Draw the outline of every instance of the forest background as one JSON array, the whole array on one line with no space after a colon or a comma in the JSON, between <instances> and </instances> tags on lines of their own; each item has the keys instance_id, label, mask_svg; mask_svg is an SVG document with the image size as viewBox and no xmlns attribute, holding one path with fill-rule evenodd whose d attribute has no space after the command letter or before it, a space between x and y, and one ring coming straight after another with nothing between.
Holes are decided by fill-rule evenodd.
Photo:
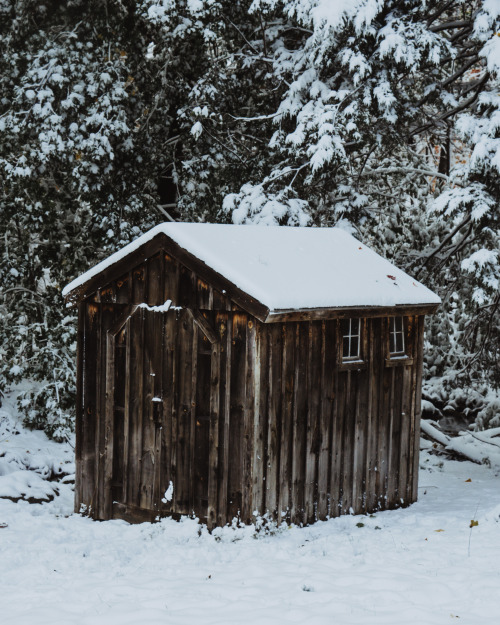
<instances>
[{"instance_id":1,"label":"forest background","mask_svg":"<svg viewBox=\"0 0 500 625\"><path fill-rule=\"evenodd\" d=\"M76 326L74 309L66 309L60 291L72 279L154 225L169 220L320 226L341 226L439 293L444 303L427 324L424 395L427 414L482 428L500 426L500 2L496 0L91 0L0 0L0 393L24 379L32 382L18 400L27 425L42 429L57 440L65 440L74 425Z\"/></svg>"}]
</instances>

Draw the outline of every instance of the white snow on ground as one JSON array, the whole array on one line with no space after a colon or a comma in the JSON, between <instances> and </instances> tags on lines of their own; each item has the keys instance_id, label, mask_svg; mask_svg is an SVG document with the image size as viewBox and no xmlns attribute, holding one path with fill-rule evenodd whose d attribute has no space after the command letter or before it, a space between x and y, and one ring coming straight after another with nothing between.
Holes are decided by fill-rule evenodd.
<instances>
[{"instance_id":1,"label":"white snow on ground","mask_svg":"<svg viewBox=\"0 0 500 625\"><path fill-rule=\"evenodd\" d=\"M385 306L440 303L438 296L340 228L319 228L189 223L165 223L159 225L80 276L63 289L64 297L156 236L163 233L234 284L272 310L304 309L320 307Z\"/></svg>"},{"instance_id":2,"label":"white snow on ground","mask_svg":"<svg viewBox=\"0 0 500 625\"><path fill-rule=\"evenodd\" d=\"M72 513L73 494L69 483L56 483L60 494L50 503L36 504L0 499L1 625L189 625L200 622L209 625L309 623L316 625L427 625L456 623L475 625L497 624L499 619L500 551L500 476L497 470L468 462L445 461L424 452L421 457L420 500L410 508L367 516L346 516L304 528L281 528L272 535L257 533L254 527L217 529L212 535L190 518L178 523L168 519L156 524L129 525L122 521L96 522ZM43 449L50 454L56 449L39 433L28 433L18 428L19 434L0 435L0 456L12 446L19 450ZM58 458L64 459L70 451L69 446L57 445ZM8 406L2 421L8 422Z\"/></svg>"}]
</instances>

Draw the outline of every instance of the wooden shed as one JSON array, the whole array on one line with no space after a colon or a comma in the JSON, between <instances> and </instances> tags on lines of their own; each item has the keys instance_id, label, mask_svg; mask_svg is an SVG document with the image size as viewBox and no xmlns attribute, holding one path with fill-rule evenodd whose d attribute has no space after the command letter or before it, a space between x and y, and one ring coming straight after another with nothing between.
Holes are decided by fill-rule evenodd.
<instances>
[{"instance_id":1,"label":"wooden shed","mask_svg":"<svg viewBox=\"0 0 500 625\"><path fill-rule=\"evenodd\" d=\"M348 513L361 513L408 505L417 499L417 488L424 315L435 311L440 298L339 228L301 228L169 223L158 226L72 282L63 292L69 305L79 306L75 511L85 509L96 519L152 520L167 515L195 515L210 527L228 523L236 518L247 524L259 515L300 524Z\"/></svg>"}]
</instances>

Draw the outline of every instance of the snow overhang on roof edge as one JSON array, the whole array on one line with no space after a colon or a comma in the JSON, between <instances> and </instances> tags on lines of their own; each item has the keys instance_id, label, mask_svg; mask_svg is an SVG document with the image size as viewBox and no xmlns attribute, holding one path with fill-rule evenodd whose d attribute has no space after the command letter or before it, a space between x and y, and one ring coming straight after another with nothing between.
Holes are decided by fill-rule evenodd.
<instances>
[{"instance_id":1,"label":"snow overhang on roof edge","mask_svg":"<svg viewBox=\"0 0 500 625\"><path fill-rule=\"evenodd\" d=\"M268 310L269 317L297 312L321 309L338 311L359 308L429 307L434 310L441 301L438 296L340 228L307 228L244 226L212 224L166 223L157 226L75 279L63 289L63 295L70 305L77 301L79 293L85 292L84 286L115 265L119 271L123 261L155 238L169 242L245 294ZM93 284L94 289L106 286Z\"/></svg>"}]
</instances>

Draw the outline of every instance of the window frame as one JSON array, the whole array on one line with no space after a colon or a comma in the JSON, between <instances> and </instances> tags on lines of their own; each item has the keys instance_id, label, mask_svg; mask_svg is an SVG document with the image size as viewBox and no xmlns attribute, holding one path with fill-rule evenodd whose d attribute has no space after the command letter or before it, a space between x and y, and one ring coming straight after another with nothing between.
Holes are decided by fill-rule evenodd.
<instances>
[{"instance_id":1,"label":"window frame","mask_svg":"<svg viewBox=\"0 0 500 625\"><path fill-rule=\"evenodd\" d=\"M340 318L338 322L337 331L338 340L337 359L338 365L341 370L352 369L361 369L366 367L366 360L365 356L366 352L366 319L354 316L350 317ZM344 357L344 337L357 337L358 341L358 349L357 354ZM344 321L349 321L349 334L344 334L343 327ZM352 333L354 329L358 333Z\"/></svg>"},{"instance_id":2,"label":"window frame","mask_svg":"<svg viewBox=\"0 0 500 625\"><path fill-rule=\"evenodd\" d=\"M391 367L401 365L413 365L412 340L410 326L409 317L404 315L394 315L386 318L386 352L385 365ZM403 351L391 351L392 336L394 335L395 347L397 347L397 334L402 334L403 347ZM402 326L400 330L395 329L396 319L402 319Z\"/></svg>"},{"instance_id":3,"label":"window frame","mask_svg":"<svg viewBox=\"0 0 500 625\"><path fill-rule=\"evenodd\" d=\"M394 316L389 318L389 356L391 359L407 357L407 342L405 317L401 315L402 316ZM401 336L402 349L398 351L398 336ZM399 329L397 326L396 322L399 320L401 324ZM395 350L391 350L392 346L394 346ZM392 345L392 341L394 341L394 345Z\"/></svg>"}]
</instances>

